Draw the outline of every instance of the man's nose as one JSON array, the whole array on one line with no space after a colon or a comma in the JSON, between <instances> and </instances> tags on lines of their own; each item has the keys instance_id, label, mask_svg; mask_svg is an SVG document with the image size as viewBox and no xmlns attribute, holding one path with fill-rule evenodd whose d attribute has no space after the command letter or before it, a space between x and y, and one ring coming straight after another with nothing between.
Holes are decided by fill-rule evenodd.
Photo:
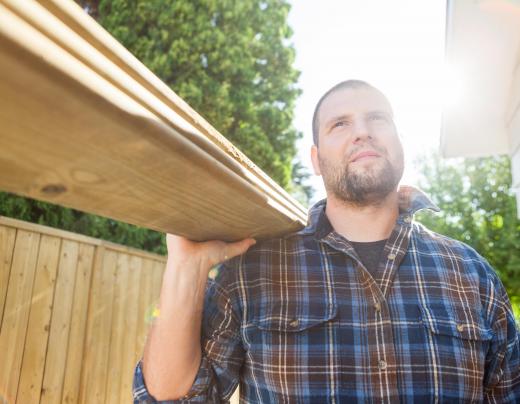
<instances>
[{"instance_id":1,"label":"man's nose","mask_svg":"<svg viewBox=\"0 0 520 404\"><path fill-rule=\"evenodd\" d=\"M357 142L363 140L371 139L372 137L369 126L365 120L361 119L354 121L353 129L354 141Z\"/></svg>"}]
</instances>

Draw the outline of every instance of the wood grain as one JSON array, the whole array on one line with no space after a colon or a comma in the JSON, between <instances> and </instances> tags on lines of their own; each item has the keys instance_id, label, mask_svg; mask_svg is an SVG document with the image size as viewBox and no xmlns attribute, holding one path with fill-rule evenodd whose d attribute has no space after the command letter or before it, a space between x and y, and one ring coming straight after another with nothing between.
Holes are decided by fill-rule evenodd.
<instances>
[{"instance_id":1,"label":"wood grain","mask_svg":"<svg viewBox=\"0 0 520 404\"><path fill-rule=\"evenodd\" d=\"M179 99L163 89L159 98L156 80L135 79L136 67L126 65L120 48L115 52L95 41L85 29L79 30L87 16L74 15L79 22L74 24L64 2L43 2L51 11L31 0L23 2L0 0L0 91L4 96L0 98L0 189L98 214L163 232L177 233L196 240L217 239L234 240L249 236L260 238L289 233L302 227L306 220L305 210L256 168L214 136L200 130L202 119L188 120L186 106L176 110L173 106Z\"/></svg>"},{"instance_id":2,"label":"wood grain","mask_svg":"<svg viewBox=\"0 0 520 404\"><path fill-rule=\"evenodd\" d=\"M40 403L52 403L61 402L67 355L69 349L78 349L74 346L69 346L69 337L75 284L77 269L79 249L79 244L73 241L65 240L62 245L54 296L52 317L49 338Z\"/></svg>"},{"instance_id":3,"label":"wood grain","mask_svg":"<svg viewBox=\"0 0 520 404\"><path fill-rule=\"evenodd\" d=\"M0 226L0 326L1 326L3 317L5 302L9 280L10 271L11 271L12 256L14 248L14 244L16 235L16 229L3 227Z\"/></svg>"},{"instance_id":4,"label":"wood grain","mask_svg":"<svg viewBox=\"0 0 520 404\"><path fill-rule=\"evenodd\" d=\"M132 385L134 370L134 366L137 360L134 354L138 327L143 327L140 323L141 319L138 317L139 311L139 296L142 291L141 284L139 283L143 263L140 257L130 257L129 267L127 269L129 280L129 287L126 292L127 296L127 303L125 307L124 329L127 336L123 341L123 350L124 354L121 363L121 376L120 391L118 396L119 400L113 403L124 402L132 402Z\"/></svg>"},{"instance_id":5,"label":"wood grain","mask_svg":"<svg viewBox=\"0 0 520 404\"><path fill-rule=\"evenodd\" d=\"M91 285L91 277L95 251L95 247L90 245L80 244L79 249L77 272L73 295L72 313L68 346L66 365L66 369L64 377L62 397L61 402L74 404L78 402L81 371L83 364L83 351L85 339L85 335L89 294Z\"/></svg>"},{"instance_id":6,"label":"wood grain","mask_svg":"<svg viewBox=\"0 0 520 404\"><path fill-rule=\"evenodd\" d=\"M0 352L2 352L2 360L0 360L0 392L8 402L14 402L16 397L25 343L32 291L38 254L40 235L18 230L15 245L12 266L9 279L9 287L7 293L4 315L0 332Z\"/></svg>"},{"instance_id":7,"label":"wood grain","mask_svg":"<svg viewBox=\"0 0 520 404\"><path fill-rule=\"evenodd\" d=\"M130 402L133 373L136 362L141 357L149 325L149 316L159 294L165 262L165 257L85 237L39 225L0 217L0 252L5 264L1 267L5 285L5 314L0 333L0 347L2 354L0 365L0 400L16 403L49 402L75 403L80 402Z\"/></svg>"},{"instance_id":8,"label":"wood grain","mask_svg":"<svg viewBox=\"0 0 520 404\"><path fill-rule=\"evenodd\" d=\"M17 403L36 403L40 401L42 383L46 360L55 286L56 277L60 254L61 240L56 237L42 235L31 302L30 313L20 378L17 397Z\"/></svg>"},{"instance_id":9,"label":"wood grain","mask_svg":"<svg viewBox=\"0 0 520 404\"><path fill-rule=\"evenodd\" d=\"M97 252L94 266L88 316L83 366L81 377L79 403L104 402L108 374L112 369L108 361L109 357L109 349L112 326L112 309L114 294L117 265L117 253L100 247Z\"/></svg>"}]
</instances>

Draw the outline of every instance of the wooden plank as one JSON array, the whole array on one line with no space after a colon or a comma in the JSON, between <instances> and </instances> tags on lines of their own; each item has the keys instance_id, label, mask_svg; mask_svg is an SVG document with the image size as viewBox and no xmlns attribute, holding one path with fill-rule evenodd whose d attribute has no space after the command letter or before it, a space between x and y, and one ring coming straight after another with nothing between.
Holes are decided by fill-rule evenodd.
<instances>
[{"instance_id":1,"label":"wooden plank","mask_svg":"<svg viewBox=\"0 0 520 404\"><path fill-rule=\"evenodd\" d=\"M87 329L83 366L81 378L79 403L104 403L107 376L109 369L108 357L112 323L112 310L114 290L114 280L116 276L117 253L109 250L105 251L101 245L96 252L88 314Z\"/></svg>"},{"instance_id":2,"label":"wooden plank","mask_svg":"<svg viewBox=\"0 0 520 404\"><path fill-rule=\"evenodd\" d=\"M16 234L16 229L3 226L0 226L0 328L1 328L8 285L13 253Z\"/></svg>"},{"instance_id":3,"label":"wooden plank","mask_svg":"<svg viewBox=\"0 0 520 404\"><path fill-rule=\"evenodd\" d=\"M306 220L305 210L291 198L267 183L264 178L241 161L218 147L197 129L111 60L58 18L29 0L22 2L0 0L6 7L0 7L0 72L2 76L0 90L5 96L0 99L0 141L0 189L99 214L160 231L178 233L197 240L216 238L227 240L238 239L246 236L267 237L300 229ZM88 55L88 64L77 55Z\"/></svg>"},{"instance_id":4,"label":"wooden plank","mask_svg":"<svg viewBox=\"0 0 520 404\"><path fill-rule=\"evenodd\" d=\"M127 403L132 402L132 386L134 367L137 359L135 353L136 335L138 331L139 313L139 296L142 284L140 284L141 272L143 266L142 259L138 257L132 256L127 269L129 277L129 287L127 291L127 302L125 306L124 327L127 336L123 341L123 350L124 354L122 358L121 378L119 400L113 403L123 402Z\"/></svg>"},{"instance_id":5,"label":"wooden plank","mask_svg":"<svg viewBox=\"0 0 520 404\"><path fill-rule=\"evenodd\" d=\"M29 312L40 238L39 234L18 230L10 275L2 327L0 331L0 351L2 355L0 362L0 392L8 403L14 402L16 398L26 335Z\"/></svg>"},{"instance_id":6,"label":"wooden plank","mask_svg":"<svg viewBox=\"0 0 520 404\"><path fill-rule=\"evenodd\" d=\"M17 403L38 403L40 399L51 319L56 276L59 260L61 242L60 238L43 235L41 239L35 278L31 302L29 321L17 397Z\"/></svg>"},{"instance_id":7,"label":"wooden plank","mask_svg":"<svg viewBox=\"0 0 520 404\"><path fill-rule=\"evenodd\" d=\"M165 121L169 121L173 111L197 131L184 133L190 140L236 172L241 173L245 170L256 178L255 183L271 198L288 209L301 208L293 198L275 182L271 179L230 142L147 68L141 63L113 37L91 18L87 17L81 7L74 3L61 0L38 0L38 3L74 33L78 34L85 43L79 47L72 37L71 32L56 31L57 20L49 24L42 23L42 8L33 7L32 14L25 4L22 13L26 17L32 15L31 21L73 55L119 88L150 109L161 115L161 109L165 111L162 116ZM90 46L89 50L98 52L104 57L100 58L87 53L85 44ZM131 89L124 78L128 77L135 82ZM145 91L139 96L135 90L136 84ZM105 59L110 61L114 65L108 65L101 60ZM12 4L17 5L16 0L8 0ZM48 30L49 26L55 29Z\"/></svg>"},{"instance_id":8,"label":"wooden plank","mask_svg":"<svg viewBox=\"0 0 520 404\"><path fill-rule=\"evenodd\" d=\"M112 316L109 352L109 362L111 367L106 384L107 389L105 399L105 403L116 403L121 402L119 398L120 390L123 357L129 353L124 351L124 340L130 337L129 331L125 328L125 316L128 315L127 306L129 302L129 296L128 291L130 286L129 261L129 256L125 254L118 254L117 261L117 272L115 280L114 295L112 310Z\"/></svg>"},{"instance_id":9,"label":"wooden plank","mask_svg":"<svg viewBox=\"0 0 520 404\"><path fill-rule=\"evenodd\" d=\"M62 245L53 303L52 316L49 339L40 404L61 402L61 400L67 355L73 300L73 295L78 262L79 244L68 240L64 240ZM75 349L75 347L70 347L70 349Z\"/></svg>"},{"instance_id":10,"label":"wooden plank","mask_svg":"<svg viewBox=\"0 0 520 404\"><path fill-rule=\"evenodd\" d=\"M83 360L83 352L88 306L92 270L94 259L95 247L90 245L80 244L79 248L78 265L74 290L74 299L72 309L72 315L66 365L66 370L63 385L62 403L69 403L74 404L78 402L81 371Z\"/></svg>"},{"instance_id":11,"label":"wooden plank","mask_svg":"<svg viewBox=\"0 0 520 404\"><path fill-rule=\"evenodd\" d=\"M241 163L264 181L266 190L271 187L275 194L279 193L286 197L290 198L286 192L267 176L237 148L213 127L199 114L192 108L136 58L113 37L91 18L87 18L83 10L77 4L60 0L37 0L40 4L73 31L80 34L82 39L102 54L119 68L189 123L199 130L202 135L212 141L206 142L204 147L209 148L214 145L220 148L233 159L238 159ZM95 64L88 58L83 55L73 46L68 45L68 50L85 63L95 69ZM104 77L116 83L120 82L121 78L112 76L106 71ZM67 47L62 38L55 37L56 41L62 40L61 45Z\"/></svg>"}]
</instances>

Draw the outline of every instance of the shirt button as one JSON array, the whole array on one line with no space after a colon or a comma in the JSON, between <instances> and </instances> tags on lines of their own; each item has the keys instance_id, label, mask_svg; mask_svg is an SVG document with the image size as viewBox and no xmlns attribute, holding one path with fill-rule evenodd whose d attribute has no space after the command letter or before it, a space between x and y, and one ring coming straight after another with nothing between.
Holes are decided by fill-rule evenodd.
<instances>
[{"instance_id":1,"label":"shirt button","mask_svg":"<svg viewBox=\"0 0 520 404\"><path fill-rule=\"evenodd\" d=\"M409 223L411 223L412 219L411 216L407 215L408 216L404 216L404 222Z\"/></svg>"},{"instance_id":2,"label":"shirt button","mask_svg":"<svg viewBox=\"0 0 520 404\"><path fill-rule=\"evenodd\" d=\"M386 361L382 360L380 360L378 366L380 370L385 370L387 367L387 365Z\"/></svg>"},{"instance_id":3,"label":"shirt button","mask_svg":"<svg viewBox=\"0 0 520 404\"><path fill-rule=\"evenodd\" d=\"M294 320L290 321L289 326L293 328L294 328L298 327L299 323L299 320L297 319L292 319Z\"/></svg>"},{"instance_id":4,"label":"shirt button","mask_svg":"<svg viewBox=\"0 0 520 404\"><path fill-rule=\"evenodd\" d=\"M396 258L396 254L392 253L389 253L391 254L387 254L389 255L387 256L389 260L394 260Z\"/></svg>"},{"instance_id":5,"label":"shirt button","mask_svg":"<svg viewBox=\"0 0 520 404\"><path fill-rule=\"evenodd\" d=\"M456 327L459 332L462 332L464 328L463 324L457 324L457 325Z\"/></svg>"},{"instance_id":6,"label":"shirt button","mask_svg":"<svg viewBox=\"0 0 520 404\"><path fill-rule=\"evenodd\" d=\"M381 310L381 306L379 302L375 302L374 307L377 313L378 312Z\"/></svg>"}]
</instances>

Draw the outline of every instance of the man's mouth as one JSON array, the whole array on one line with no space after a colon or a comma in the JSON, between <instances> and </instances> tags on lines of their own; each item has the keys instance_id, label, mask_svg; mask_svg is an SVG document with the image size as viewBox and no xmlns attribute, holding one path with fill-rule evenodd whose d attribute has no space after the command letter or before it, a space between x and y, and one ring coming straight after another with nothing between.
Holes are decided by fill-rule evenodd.
<instances>
[{"instance_id":1,"label":"man's mouth","mask_svg":"<svg viewBox=\"0 0 520 404\"><path fill-rule=\"evenodd\" d=\"M381 155L374 151L363 151L353 155L353 156L350 160L350 162L354 162L372 159L375 158L379 158L380 156Z\"/></svg>"}]
</instances>

